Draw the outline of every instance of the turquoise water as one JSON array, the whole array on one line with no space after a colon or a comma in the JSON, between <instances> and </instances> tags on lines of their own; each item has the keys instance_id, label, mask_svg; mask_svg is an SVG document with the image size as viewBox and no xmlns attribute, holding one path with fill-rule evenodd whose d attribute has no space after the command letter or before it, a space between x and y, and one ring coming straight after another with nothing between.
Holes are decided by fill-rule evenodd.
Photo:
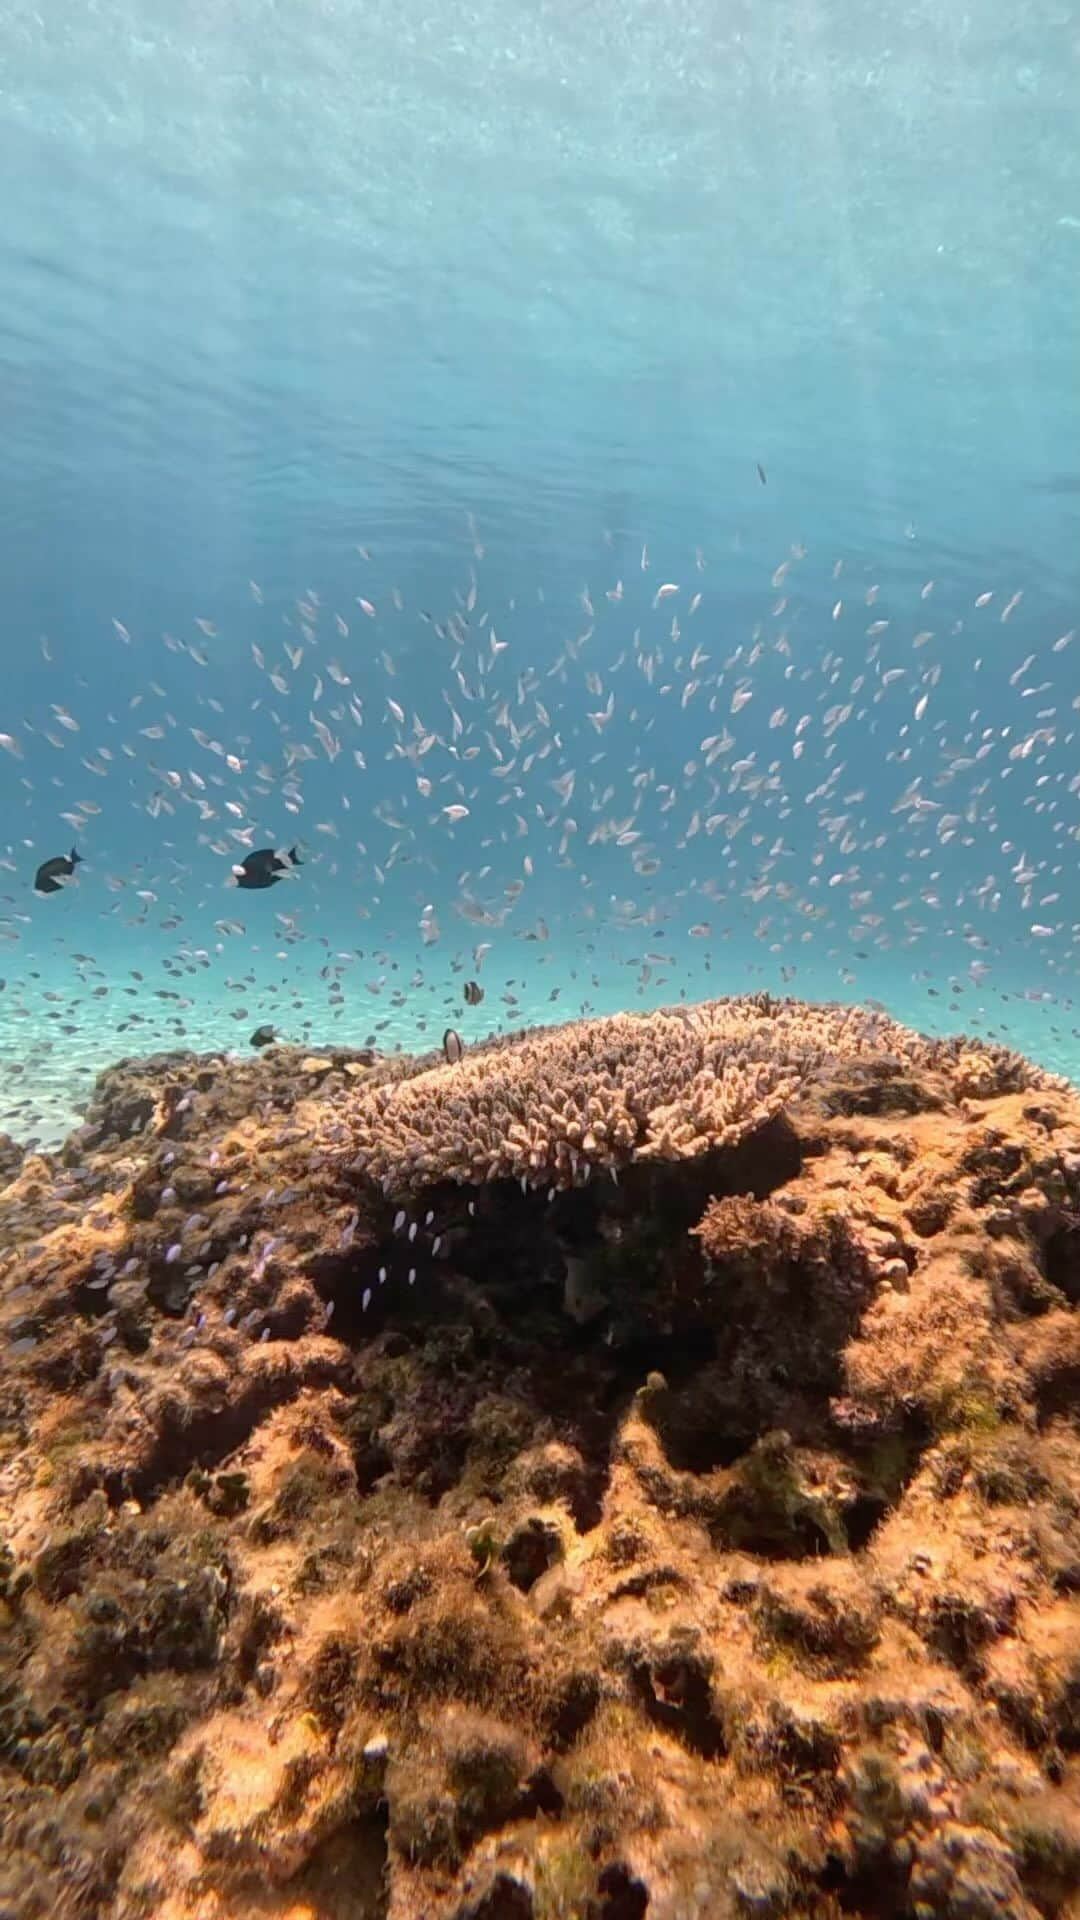
<instances>
[{"instance_id":1,"label":"turquoise water","mask_svg":"<svg viewBox=\"0 0 1080 1920\"><path fill-rule=\"evenodd\" d=\"M0 265L3 398L0 971L1 1126L52 1139L70 1122L93 1071L117 1055L179 1044L243 1046L263 1020L292 1040L432 1044L450 1022L468 1038L525 1021L766 985L823 997L876 998L920 1027L990 1029L1076 1075L1076 736L1080 441L1080 29L1070 8L782 6L717 10L701 1L560 7L256 4L175 7L8 5L0 19ZM265 893L227 885L245 849L299 842L303 868ZM61 895L34 894L36 866L76 842L85 864Z\"/></svg>"}]
</instances>

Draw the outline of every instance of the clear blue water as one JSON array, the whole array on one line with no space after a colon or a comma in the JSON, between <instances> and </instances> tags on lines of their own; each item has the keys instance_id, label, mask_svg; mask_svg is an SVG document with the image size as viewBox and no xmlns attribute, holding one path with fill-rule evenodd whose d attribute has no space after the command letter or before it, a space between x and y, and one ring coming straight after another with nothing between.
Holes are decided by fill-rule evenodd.
<instances>
[{"instance_id":1,"label":"clear blue water","mask_svg":"<svg viewBox=\"0 0 1080 1920\"><path fill-rule=\"evenodd\" d=\"M118 1054L178 1043L240 1045L267 1018L288 1038L430 1043L451 1019L467 1037L530 1019L767 984L825 997L875 998L921 1027L993 1029L1064 1070L1080 1072L1073 994L1080 909L1076 721L1080 482L1080 26L1071 7L794 5L719 10L702 0L454 7L412 4L30 5L14 0L0 14L0 365L4 395L0 567L4 581L0 913L2 1125L52 1138L69 1121L91 1072ZM302 843L304 870L261 895L228 888L237 832L254 846ZM35 866L77 841L86 863L61 896L34 895ZM483 1007L462 1009L465 978L485 985Z\"/></svg>"}]
</instances>

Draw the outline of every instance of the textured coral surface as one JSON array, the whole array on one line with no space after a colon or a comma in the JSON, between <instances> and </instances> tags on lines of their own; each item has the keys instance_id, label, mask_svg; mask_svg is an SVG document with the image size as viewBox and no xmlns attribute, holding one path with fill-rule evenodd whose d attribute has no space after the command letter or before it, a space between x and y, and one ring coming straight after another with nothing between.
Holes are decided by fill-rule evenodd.
<instances>
[{"instance_id":1,"label":"textured coral surface","mask_svg":"<svg viewBox=\"0 0 1080 1920\"><path fill-rule=\"evenodd\" d=\"M246 1064L188 1055L127 1064L104 1075L85 1126L54 1159L5 1150L0 1193L0 1916L143 1920L686 1920L1080 1917L1080 1096L1012 1055L969 1043L926 1043L881 1019L757 999L521 1037L446 1065L272 1049Z\"/></svg>"},{"instance_id":2,"label":"textured coral surface","mask_svg":"<svg viewBox=\"0 0 1080 1920\"><path fill-rule=\"evenodd\" d=\"M835 1005L817 1005L762 994L582 1021L499 1039L452 1063L443 1062L396 1085L365 1086L349 1103L349 1132L359 1168L395 1193L443 1180L478 1183L509 1177L564 1186L632 1160L690 1158L718 1147L734 1145L785 1106L823 1059L882 1057L929 1061L936 1049L880 1012Z\"/></svg>"}]
</instances>

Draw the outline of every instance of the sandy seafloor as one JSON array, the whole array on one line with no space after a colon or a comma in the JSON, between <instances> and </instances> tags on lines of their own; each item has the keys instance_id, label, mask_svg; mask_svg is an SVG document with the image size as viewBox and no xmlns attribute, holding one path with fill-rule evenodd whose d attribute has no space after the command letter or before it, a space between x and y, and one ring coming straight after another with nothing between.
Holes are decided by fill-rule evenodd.
<instances>
[{"instance_id":1,"label":"sandy seafloor","mask_svg":"<svg viewBox=\"0 0 1080 1920\"><path fill-rule=\"evenodd\" d=\"M254 1029L270 1023L280 1041L316 1051L332 1044L423 1052L439 1047L449 1025L469 1044L499 1031L766 988L808 999L878 1002L907 1024L933 1034L977 1033L1001 1040L1080 1084L1080 1029L1068 995L999 968L976 984L959 968L938 968L927 980L918 948L844 976L837 958L800 959L794 974L753 943L704 952L692 942L665 944L671 958L660 965L655 933L637 928L613 941L585 933L576 944L496 942L478 973L486 997L478 1008L464 1004L463 983L475 976L470 941L447 941L442 951L396 940L380 950L371 939L362 954L324 934L283 955L232 941L195 964L163 964L168 949L125 940L93 947L93 961L66 953L10 950L4 957L0 1006L0 1128L24 1144L56 1146L81 1119L96 1075L120 1059L176 1050L248 1054Z\"/></svg>"}]
</instances>

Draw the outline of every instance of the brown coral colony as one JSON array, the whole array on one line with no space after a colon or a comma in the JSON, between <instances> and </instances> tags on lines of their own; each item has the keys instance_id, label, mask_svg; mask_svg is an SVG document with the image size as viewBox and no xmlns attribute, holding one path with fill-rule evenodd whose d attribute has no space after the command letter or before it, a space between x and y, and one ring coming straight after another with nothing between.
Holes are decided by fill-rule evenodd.
<instances>
[{"instance_id":1,"label":"brown coral colony","mask_svg":"<svg viewBox=\"0 0 1080 1920\"><path fill-rule=\"evenodd\" d=\"M631 1159L676 1161L735 1144L778 1112L825 1061L888 1056L929 1065L942 1050L887 1017L858 1008L812 1005L762 994L640 1014L621 1014L495 1040L455 1063L439 1065L406 1080L360 1093L348 1113L358 1168L393 1195L444 1180L468 1184L513 1177L537 1184L571 1185L595 1170L616 1169Z\"/></svg>"}]
</instances>

